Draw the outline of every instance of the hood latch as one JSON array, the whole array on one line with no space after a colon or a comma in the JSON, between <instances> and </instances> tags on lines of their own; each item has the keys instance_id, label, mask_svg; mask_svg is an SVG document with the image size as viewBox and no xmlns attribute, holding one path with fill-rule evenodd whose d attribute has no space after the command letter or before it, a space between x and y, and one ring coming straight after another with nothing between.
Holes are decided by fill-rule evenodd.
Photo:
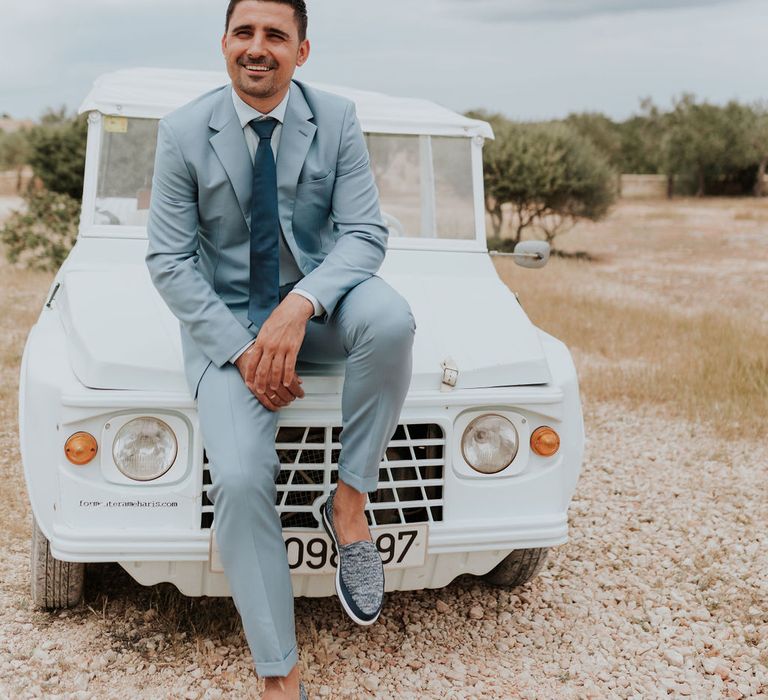
<instances>
[{"instance_id":1,"label":"hood latch","mask_svg":"<svg viewBox=\"0 0 768 700\"><path fill-rule=\"evenodd\" d=\"M442 376L440 390L444 392L451 391L456 385L458 379L459 371L453 358L448 357L441 362Z\"/></svg>"}]
</instances>

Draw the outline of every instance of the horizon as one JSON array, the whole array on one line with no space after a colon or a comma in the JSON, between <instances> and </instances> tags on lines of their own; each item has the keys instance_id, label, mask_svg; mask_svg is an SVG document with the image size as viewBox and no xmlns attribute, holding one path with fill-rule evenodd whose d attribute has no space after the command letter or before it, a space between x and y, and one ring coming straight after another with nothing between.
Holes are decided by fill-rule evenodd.
<instances>
[{"instance_id":1,"label":"horizon","mask_svg":"<svg viewBox=\"0 0 768 700\"><path fill-rule=\"evenodd\" d=\"M745 67L768 65L768 50L758 17L765 13L762 0L482 0L468 5L460 0L421 0L418 16L406 0L393 0L385 6L373 4L360 13L358 0L309 0L309 37L313 48L307 65L297 71L296 78L403 96L421 97L462 113L475 108L525 121L561 119L572 113L597 112L621 122L640 112L640 101L648 97L663 110L671 107L673 98L692 92L699 101L722 105L732 100L751 105L768 97L762 84L750 77ZM46 108L76 110L98 76L116 69L149 65L225 71L219 48L225 7L206 0L168 0L158 8L151 0L133 0L128 6L116 0L73 0L65 6L53 0L40 0L34 4L13 7L0 28L0 40L6 60L0 63L0 113L7 112L14 118L38 120ZM29 28L35 28L35 45L45 48L30 53Z\"/></svg>"}]
</instances>

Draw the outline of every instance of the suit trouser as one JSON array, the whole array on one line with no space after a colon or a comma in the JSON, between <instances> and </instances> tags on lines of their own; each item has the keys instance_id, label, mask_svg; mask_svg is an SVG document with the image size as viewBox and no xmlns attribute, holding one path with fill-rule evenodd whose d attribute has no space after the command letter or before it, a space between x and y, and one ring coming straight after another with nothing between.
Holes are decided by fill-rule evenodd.
<instances>
[{"instance_id":1,"label":"suit trouser","mask_svg":"<svg viewBox=\"0 0 768 700\"><path fill-rule=\"evenodd\" d=\"M216 537L224 569L259 676L286 676L298 660L294 616L294 598L280 517L276 509L276 482L280 469L275 447L278 414L263 407L245 384L236 366L229 363L220 368L211 363L200 381L198 392L198 412L212 480L209 495L213 502ZM394 433L410 381L415 323L407 302L380 278L375 276L354 287L338 303L331 318L324 324L310 322L297 360L315 363L346 363L342 402L341 452L338 461L339 479L361 492L373 492L377 490L379 466L386 446Z\"/></svg>"}]
</instances>

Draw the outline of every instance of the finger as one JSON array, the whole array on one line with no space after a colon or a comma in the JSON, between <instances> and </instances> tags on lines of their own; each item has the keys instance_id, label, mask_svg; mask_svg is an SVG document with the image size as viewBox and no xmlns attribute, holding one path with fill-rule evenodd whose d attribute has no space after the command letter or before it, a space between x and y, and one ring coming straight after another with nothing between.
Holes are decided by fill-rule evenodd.
<instances>
[{"instance_id":1,"label":"finger","mask_svg":"<svg viewBox=\"0 0 768 700\"><path fill-rule=\"evenodd\" d=\"M289 387L293 384L295 376L295 367L298 353L295 351L291 351L286 354L283 375L283 384L285 387Z\"/></svg>"},{"instance_id":2,"label":"finger","mask_svg":"<svg viewBox=\"0 0 768 700\"><path fill-rule=\"evenodd\" d=\"M267 395L263 394L259 394L255 393L257 399L264 407L273 412L278 411L280 407L276 403L269 399Z\"/></svg>"},{"instance_id":3,"label":"finger","mask_svg":"<svg viewBox=\"0 0 768 700\"><path fill-rule=\"evenodd\" d=\"M260 359L258 366L255 373L254 382L258 393L262 394L266 393L268 375L270 370L274 355L271 351L265 349L263 354Z\"/></svg>"},{"instance_id":4,"label":"finger","mask_svg":"<svg viewBox=\"0 0 768 700\"><path fill-rule=\"evenodd\" d=\"M268 394L268 398L274 402L272 403L276 403L280 402L282 406L288 405L290 403L296 398L289 390L289 389L280 385L274 395L277 397L273 399L271 394Z\"/></svg>"},{"instance_id":5,"label":"finger","mask_svg":"<svg viewBox=\"0 0 768 700\"><path fill-rule=\"evenodd\" d=\"M269 377L269 386L272 393L275 393L281 385L285 363L285 356L279 352L274 356Z\"/></svg>"},{"instance_id":6,"label":"finger","mask_svg":"<svg viewBox=\"0 0 768 700\"><path fill-rule=\"evenodd\" d=\"M295 397L300 398L304 397L305 393L301 385L302 380L295 375L294 383L289 388L291 392Z\"/></svg>"},{"instance_id":7,"label":"finger","mask_svg":"<svg viewBox=\"0 0 768 700\"><path fill-rule=\"evenodd\" d=\"M242 373L247 384L253 383L255 373L262 355L263 355L263 349L255 343L247 353L246 362Z\"/></svg>"}]
</instances>

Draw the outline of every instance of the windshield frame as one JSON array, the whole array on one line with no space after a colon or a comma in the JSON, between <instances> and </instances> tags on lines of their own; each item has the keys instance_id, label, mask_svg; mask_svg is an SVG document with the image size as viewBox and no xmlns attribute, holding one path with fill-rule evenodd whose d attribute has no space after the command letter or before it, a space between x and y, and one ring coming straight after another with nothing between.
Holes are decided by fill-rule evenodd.
<instances>
[{"instance_id":1,"label":"windshield frame","mask_svg":"<svg viewBox=\"0 0 768 700\"><path fill-rule=\"evenodd\" d=\"M89 238L147 239L146 225L111 225L95 223L99 169L105 116L123 116L118 114L106 115L95 110L88 113L88 131L82 203L78 237ZM388 249L420 250L487 252L482 152L484 137L476 135L458 138L471 138L471 161L475 234L473 238L460 239L408 237L398 236L391 232L388 238ZM432 134L375 130L364 134L401 134L407 136L444 136L439 132Z\"/></svg>"}]
</instances>

